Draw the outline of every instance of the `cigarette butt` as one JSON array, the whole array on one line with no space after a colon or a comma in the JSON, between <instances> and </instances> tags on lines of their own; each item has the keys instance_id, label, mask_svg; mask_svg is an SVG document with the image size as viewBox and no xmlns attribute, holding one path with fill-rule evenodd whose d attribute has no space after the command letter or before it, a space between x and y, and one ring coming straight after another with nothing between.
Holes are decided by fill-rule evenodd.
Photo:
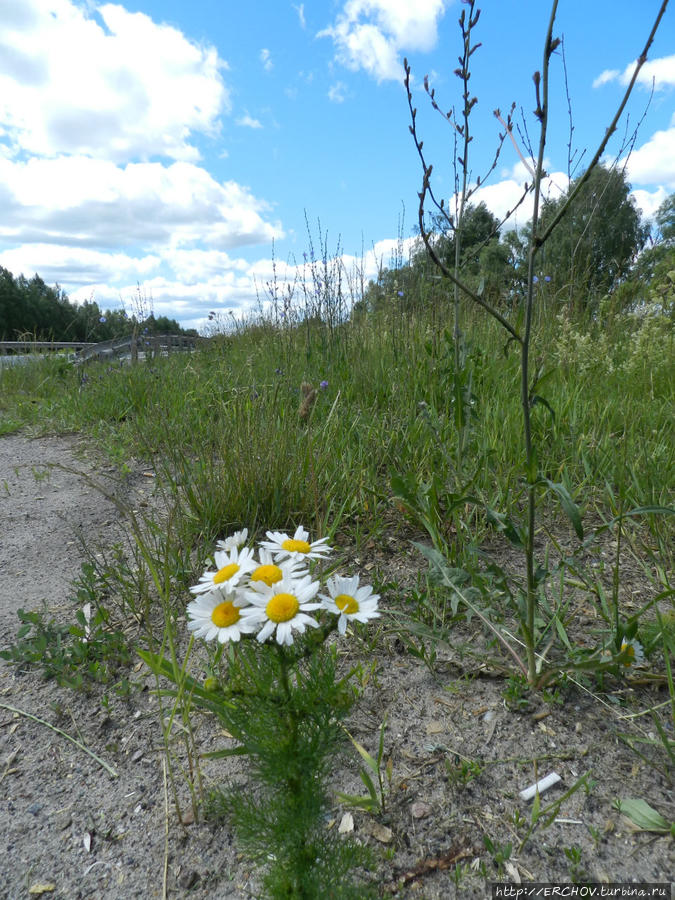
<instances>
[{"instance_id":1,"label":"cigarette butt","mask_svg":"<svg viewBox=\"0 0 675 900\"><path fill-rule=\"evenodd\" d=\"M552 772L534 784L519 792L521 799L528 800L534 797L536 793L542 794L551 787L561 781L561 777L556 773Z\"/></svg>"}]
</instances>

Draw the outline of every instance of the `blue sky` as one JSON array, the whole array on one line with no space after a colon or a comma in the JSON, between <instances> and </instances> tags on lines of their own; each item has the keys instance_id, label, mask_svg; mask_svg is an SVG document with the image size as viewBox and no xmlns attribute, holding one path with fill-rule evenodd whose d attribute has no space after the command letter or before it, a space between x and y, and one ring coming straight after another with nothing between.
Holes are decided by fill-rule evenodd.
<instances>
[{"instance_id":1,"label":"blue sky","mask_svg":"<svg viewBox=\"0 0 675 900\"><path fill-rule=\"evenodd\" d=\"M460 51L459 0L317 0L303 3L263 0L247 4L214 0L128 0L124 3L100 3L89 0L0 0L0 266L63 286L74 301L94 298L104 308L132 307L137 283L156 311L191 327L203 327L210 311L240 316L252 308L271 276L274 257L279 275L303 276L303 254L309 250L306 216L317 253L323 235L332 254L341 249L347 273L374 275L380 263L388 265L399 234L411 241L421 177L402 83L402 60L407 55L412 67L420 133L434 167L436 192L447 199L453 196L452 131L430 107L421 85L427 73L443 110L461 106L460 82L453 73ZM640 52L660 3L655 0L618 0L561 0L554 34L563 37L574 128L573 147L591 155L622 96L632 61ZM471 91L479 98L472 115L471 171L482 178L493 156L499 127L492 110L522 109L533 146L538 143L532 74L539 67L550 5L542 0L485 0L473 38L482 45L472 57ZM628 111L610 147L610 157L627 155L621 141L645 114L626 167L637 203L647 219L675 187L675 8L668 9ZM551 128L547 145L548 189L553 196L567 185L569 122L561 53L552 64ZM514 202L528 173L508 141L488 185L475 195L499 215Z\"/></svg>"}]
</instances>

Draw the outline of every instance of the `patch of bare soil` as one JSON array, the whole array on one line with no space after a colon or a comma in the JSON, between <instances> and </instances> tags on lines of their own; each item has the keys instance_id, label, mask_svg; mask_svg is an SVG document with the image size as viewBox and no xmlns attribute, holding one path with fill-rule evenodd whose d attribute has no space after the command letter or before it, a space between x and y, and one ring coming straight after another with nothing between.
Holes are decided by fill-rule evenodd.
<instances>
[{"instance_id":1,"label":"patch of bare soil","mask_svg":"<svg viewBox=\"0 0 675 900\"><path fill-rule=\"evenodd\" d=\"M630 714L663 703L668 697L662 685L633 683L599 699L572 685L551 704L537 697L519 712L504 701L505 681L447 651L433 673L407 653L395 636L382 634L372 648L349 649L344 664L363 663L364 694L349 723L351 734L373 754L386 716L385 761L392 761L384 814L376 817L352 810L355 836L372 846L379 861L376 876L385 896L430 898L488 898L492 881L668 882L675 868L672 837L633 832L612 804L616 797L642 797L672 822L675 818L672 789L664 775L633 753L617 736L631 729ZM183 822L179 821L168 777L153 682L141 668L130 674L137 686L126 699L107 688L73 692L0 660L0 897L18 900L43 887L48 897L108 900L139 897L254 898L260 895L254 870L240 855L228 826L191 822L189 797L179 771L175 773ZM60 463L105 481L112 473L87 445L73 436L34 439L13 435L0 437L0 647L6 648L16 640L17 609L46 610L58 621L73 622L78 605L72 589L83 559L80 538L91 548L118 540L124 527L117 509L82 478L61 468L43 469L46 463ZM562 804L555 823L537 830L519 853L533 802L521 800L518 792L552 771L562 780L542 796L542 806L559 798L587 772L591 789L578 791ZM400 585L412 584L421 560L401 553L400 544L383 542L366 562L379 578L399 584L395 597L383 597L383 607L402 603ZM339 761L334 788L347 794L364 794L355 753ZM143 502L148 487L140 469L114 488L131 505ZM200 718L195 723L200 750L221 746L222 737L212 723ZM222 763L204 765L206 783L228 774ZM475 636L465 630L462 639L483 642L477 627ZM336 806L334 828L346 810Z\"/></svg>"}]
</instances>

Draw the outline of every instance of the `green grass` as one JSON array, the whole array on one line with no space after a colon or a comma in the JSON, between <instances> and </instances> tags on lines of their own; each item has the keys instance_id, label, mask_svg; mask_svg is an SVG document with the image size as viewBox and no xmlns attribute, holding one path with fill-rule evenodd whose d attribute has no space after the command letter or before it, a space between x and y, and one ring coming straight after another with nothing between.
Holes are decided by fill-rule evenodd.
<instances>
[{"instance_id":1,"label":"green grass","mask_svg":"<svg viewBox=\"0 0 675 900\"><path fill-rule=\"evenodd\" d=\"M504 352L503 337L491 323L472 315L464 328L471 338L467 364L472 371L473 417L464 459L457 459L452 393L448 385L452 347L443 337L444 309L423 314L396 311L328 329L315 322L280 331L263 322L214 339L206 350L128 366L97 364L71 369L61 359L1 370L0 407L3 433L24 427L43 432L81 429L90 433L120 466L133 455L155 463L199 540L208 540L235 525L283 527L299 521L323 528L337 525L360 534L376 531L391 519L390 477L412 472L421 482L440 472L445 488L470 478L473 492L494 508L512 515L520 505L523 445L516 352ZM670 476L674 468L672 369L675 355L664 356L661 347L638 369L607 371L602 362L579 370L559 363L550 351L561 326L553 318L535 339L534 352L547 374L537 392L545 401L534 407L534 433L541 473L566 485L585 511L611 515L612 495L622 491L624 508L672 503ZM299 417L301 382L328 382L307 421ZM629 328L612 336L617 355L630 340ZM421 402L429 405L435 425L419 411Z\"/></svg>"}]
</instances>

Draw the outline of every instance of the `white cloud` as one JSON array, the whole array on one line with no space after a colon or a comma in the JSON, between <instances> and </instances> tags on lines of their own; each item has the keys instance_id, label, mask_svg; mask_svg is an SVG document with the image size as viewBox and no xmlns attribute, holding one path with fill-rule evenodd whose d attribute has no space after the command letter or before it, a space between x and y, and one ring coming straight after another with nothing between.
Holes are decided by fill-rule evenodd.
<instances>
[{"instance_id":1,"label":"white cloud","mask_svg":"<svg viewBox=\"0 0 675 900\"><path fill-rule=\"evenodd\" d=\"M158 255L147 255L137 258L119 252L113 253L64 245L34 243L0 252L0 265L17 274L22 273L28 278L37 272L46 283L81 287L86 286L85 294L91 291L92 284L104 280L111 283L127 280L142 281L155 272L162 261Z\"/></svg>"},{"instance_id":2,"label":"white cloud","mask_svg":"<svg viewBox=\"0 0 675 900\"><path fill-rule=\"evenodd\" d=\"M638 189L631 192L641 216L645 220L653 220L655 214L659 207L671 193L663 187L660 187L656 190L651 192L646 190Z\"/></svg>"},{"instance_id":3,"label":"white cloud","mask_svg":"<svg viewBox=\"0 0 675 900\"><path fill-rule=\"evenodd\" d=\"M255 197L248 188L233 181L218 182L204 169L188 162L175 162L168 166L157 163L130 163L122 168L107 160L73 156L19 162L0 158L0 200L4 214L0 222L0 238L17 243L53 243L92 248L140 247L154 249L164 246L176 248L199 244L220 250L250 244L265 243L284 235L280 223L266 222L267 204Z\"/></svg>"},{"instance_id":4,"label":"white cloud","mask_svg":"<svg viewBox=\"0 0 675 900\"><path fill-rule=\"evenodd\" d=\"M477 205L483 202L487 207L499 220L503 220L509 211L516 210L506 222L503 228L521 227L531 219L533 210L533 196L530 192L522 203L518 205L523 195L525 183L532 185L532 176L523 163L519 161L513 168L502 172L502 180L493 184L487 184L477 189L470 199L471 204ZM542 197L556 199L568 187L568 179L566 173L557 171L549 174L542 182Z\"/></svg>"},{"instance_id":5,"label":"white cloud","mask_svg":"<svg viewBox=\"0 0 675 900\"><path fill-rule=\"evenodd\" d=\"M260 52L259 57L265 71L271 71L274 65L271 59L271 54L268 48L263 48Z\"/></svg>"},{"instance_id":6,"label":"white cloud","mask_svg":"<svg viewBox=\"0 0 675 900\"><path fill-rule=\"evenodd\" d=\"M675 86L675 54L669 56L648 60L642 67L638 75L637 83L642 86L651 89L653 84L656 91L666 90ZM597 88L613 81L617 81L624 86L628 85L633 75L636 64L635 59L622 72L613 69L604 71L593 81L593 87Z\"/></svg>"},{"instance_id":7,"label":"white cloud","mask_svg":"<svg viewBox=\"0 0 675 900\"><path fill-rule=\"evenodd\" d=\"M298 6L293 5L293 7L296 11L298 15L300 25L302 29L306 29L306 21L304 11L304 4L301 4Z\"/></svg>"},{"instance_id":8,"label":"white cloud","mask_svg":"<svg viewBox=\"0 0 675 900\"><path fill-rule=\"evenodd\" d=\"M332 85L328 92L328 96L331 101L337 103L342 103L345 99L346 86L341 80Z\"/></svg>"},{"instance_id":9,"label":"white cloud","mask_svg":"<svg viewBox=\"0 0 675 900\"><path fill-rule=\"evenodd\" d=\"M669 129L656 131L646 143L636 150L632 152L627 161L627 167L628 179L631 184L664 186L670 191L675 190L675 121Z\"/></svg>"},{"instance_id":10,"label":"white cloud","mask_svg":"<svg viewBox=\"0 0 675 900\"><path fill-rule=\"evenodd\" d=\"M598 88L617 79L620 75L619 70L613 69L605 70L593 81L592 88Z\"/></svg>"},{"instance_id":11,"label":"white cloud","mask_svg":"<svg viewBox=\"0 0 675 900\"><path fill-rule=\"evenodd\" d=\"M406 0L349 0L344 5L334 24L320 31L318 36L327 36L333 39L336 50L336 59L343 65L353 70L364 69L378 81L389 80L402 80L404 72L399 58L403 52L417 51L428 52L435 46L437 39L437 24L445 9L446 0L418 0L414 4Z\"/></svg>"},{"instance_id":12,"label":"white cloud","mask_svg":"<svg viewBox=\"0 0 675 900\"><path fill-rule=\"evenodd\" d=\"M220 115L230 109L229 93L220 74L226 66L213 47L194 43L174 27L156 23L143 13L132 13L113 3L84 8L69 0L21 0L21 15L9 16L5 9L0 44L0 120L6 128L0 138L12 154L27 153L50 157L65 153L91 155L119 161L163 156L178 160L194 161L200 156L190 137L195 133L218 134Z\"/></svg>"},{"instance_id":13,"label":"white cloud","mask_svg":"<svg viewBox=\"0 0 675 900\"><path fill-rule=\"evenodd\" d=\"M263 128L262 123L257 119L250 116L247 112L245 114L237 118L235 124L241 127L246 127L254 129L259 129Z\"/></svg>"}]
</instances>

